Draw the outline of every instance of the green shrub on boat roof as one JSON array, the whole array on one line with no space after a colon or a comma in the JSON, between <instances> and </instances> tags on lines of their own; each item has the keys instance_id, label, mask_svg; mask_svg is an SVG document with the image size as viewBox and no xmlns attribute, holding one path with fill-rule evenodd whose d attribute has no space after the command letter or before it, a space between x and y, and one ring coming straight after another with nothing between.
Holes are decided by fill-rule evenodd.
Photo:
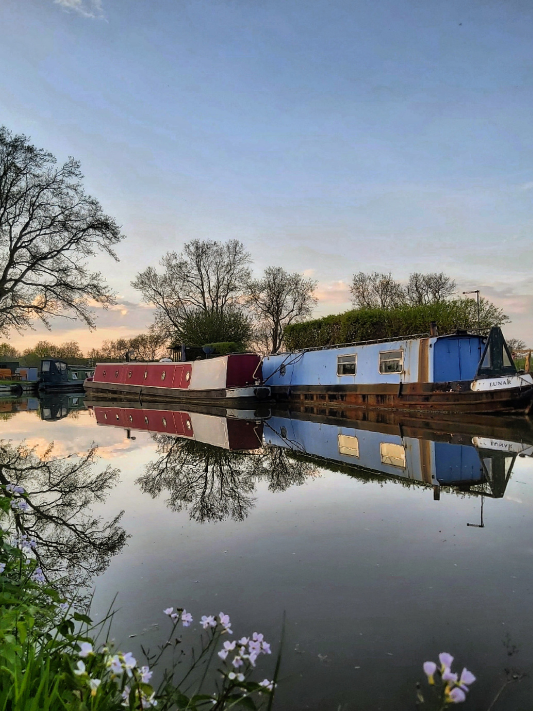
<instances>
[{"instance_id":1,"label":"green shrub on boat roof","mask_svg":"<svg viewBox=\"0 0 533 711\"><path fill-rule=\"evenodd\" d=\"M346 312L287 326L284 332L284 342L287 350L296 350L305 348L320 347L344 343L400 337L429 332L430 322L435 322L440 334L450 333L459 328L474 331L478 329L477 307L476 300L468 298L451 300L432 304L416 306L404 305L389 309L379 308L365 308L350 310ZM479 326L482 334L487 334L492 326L500 326L509 322L509 318L493 303L482 297L480 301L480 313Z\"/></svg>"}]
</instances>

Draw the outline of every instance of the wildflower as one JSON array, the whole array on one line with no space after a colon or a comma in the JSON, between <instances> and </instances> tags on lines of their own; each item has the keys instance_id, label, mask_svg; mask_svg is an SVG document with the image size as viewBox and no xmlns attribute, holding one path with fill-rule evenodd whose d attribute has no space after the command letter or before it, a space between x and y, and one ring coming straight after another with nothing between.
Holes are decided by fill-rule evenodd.
<instances>
[{"instance_id":1,"label":"wildflower","mask_svg":"<svg viewBox=\"0 0 533 711\"><path fill-rule=\"evenodd\" d=\"M0 563L0 574L4 572L6 565L5 563Z\"/></svg>"},{"instance_id":2,"label":"wildflower","mask_svg":"<svg viewBox=\"0 0 533 711\"><path fill-rule=\"evenodd\" d=\"M186 612L184 608L182 615L182 622L184 627L188 627L193 621L193 618L191 614Z\"/></svg>"},{"instance_id":3,"label":"wildflower","mask_svg":"<svg viewBox=\"0 0 533 711\"><path fill-rule=\"evenodd\" d=\"M96 696L98 688L101 683L100 679L93 678L89 678L89 684L91 691L91 696Z\"/></svg>"},{"instance_id":4,"label":"wildflower","mask_svg":"<svg viewBox=\"0 0 533 711\"><path fill-rule=\"evenodd\" d=\"M263 687L269 690L270 691L272 691L274 687L274 685L273 681L269 681L268 679L264 679L263 681L259 683L259 686Z\"/></svg>"},{"instance_id":5,"label":"wildflower","mask_svg":"<svg viewBox=\"0 0 533 711\"><path fill-rule=\"evenodd\" d=\"M203 628L206 629L209 627L216 627L216 622L214 617L212 616L207 616L203 615L200 621L201 623Z\"/></svg>"},{"instance_id":6,"label":"wildflower","mask_svg":"<svg viewBox=\"0 0 533 711\"><path fill-rule=\"evenodd\" d=\"M28 503L24 500L16 499L11 502L11 506L14 510L17 509L23 512L27 511L29 507Z\"/></svg>"},{"instance_id":7,"label":"wildflower","mask_svg":"<svg viewBox=\"0 0 533 711\"><path fill-rule=\"evenodd\" d=\"M447 695L449 699L452 703L460 703L465 702L466 696L463 690L458 687L454 687Z\"/></svg>"},{"instance_id":8,"label":"wildflower","mask_svg":"<svg viewBox=\"0 0 533 711\"><path fill-rule=\"evenodd\" d=\"M82 642L80 645L80 649L79 656L84 658L89 656L90 655L94 654L93 648L91 644L87 642Z\"/></svg>"},{"instance_id":9,"label":"wildflower","mask_svg":"<svg viewBox=\"0 0 533 711\"><path fill-rule=\"evenodd\" d=\"M85 665L83 661L79 660L77 663L77 670L74 670L74 674L75 674L80 676L85 674L86 670Z\"/></svg>"},{"instance_id":10,"label":"wildflower","mask_svg":"<svg viewBox=\"0 0 533 711\"><path fill-rule=\"evenodd\" d=\"M63 611L67 611L69 607L69 603L65 602L59 604L59 608Z\"/></svg>"},{"instance_id":11,"label":"wildflower","mask_svg":"<svg viewBox=\"0 0 533 711\"><path fill-rule=\"evenodd\" d=\"M263 641L262 644L262 652L265 654L271 654L271 651L270 644Z\"/></svg>"},{"instance_id":12,"label":"wildflower","mask_svg":"<svg viewBox=\"0 0 533 711\"><path fill-rule=\"evenodd\" d=\"M262 642L264 638L264 635L259 633L259 634L254 632L252 636L252 639L255 641Z\"/></svg>"},{"instance_id":13,"label":"wildflower","mask_svg":"<svg viewBox=\"0 0 533 711\"><path fill-rule=\"evenodd\" d=\"M238 642L239 645L244 646L248 644L249 640L250 639L246 637L242 637Z\"/></svg>"},{"instance_id":14,"label":"wildflower","mask_svg":"<svg viewBox=\"0 0 533 711\"><path fill-rule=\"evenodd\" d=\"M170 614L170 618L173 620L177 620L179 618L179 614L176 612Z\"/></svg>"},{"instance_id":15,"label":"wildflower","mask_svg":"<svg viewBox=\"0 0 533 711\"><path fill-rule=\"evenodd\" d=\"M219 614L219 620L221 624L224 628L225 632L232 634L230 618L229 615L228 615L221 612Z\"/></svg>"},{"instance_id":16,"label":"wildflower","mask_svg":"<svg viewBox=\"0 0 533 711\"><path fill-rule=\"evenodd\" d=\"M142 683L149 683L150 680L154 672L150 671L150 670L148 666L142 666L140 672L141 670L141 679Z\"/></svg>"},{"instance_id":17,"label":"wildflower","mask_svg":"<svg viewBox=\"0 0 533 711\"><path fill-rule=\"evenodd\" d=\"M108 665L110 668L113 675L120 676L123 672L122 664L118 655L116 655L108 660Z\"/></svg>"},{"instance_id":18,"label":"wildflower","mask_svg":"<svg viewBox=\"0 0 533 711\"><path fill-rule=\"evenodd\" d=\"M224 645L224 649L229 651L233 651L234 650L236 646L236 642L234 641L232 642L225 642Z\"/></svg>"},{"instance_id":19,"label":"wildflower","mask_svg":"<svg viewBox=\"0 0 533 711\"><path fill-rule=\"evenodd\" d=\"M129 652L123 655L122 654L123 667L128 675L128 676L132 676L132 670L136 665L136 660L133 656L131 652Z\"/></svg>"},{"instance_id":20,"label":"wildflower","mask_svg":"<svg viewBox=\"0 0 533 711\"><path fill-rule=\"evenodd\" d=\"M442 674L442 679L450 684L454 684L457 682L457 678L458 678L456 673L452 673L450 669L449 668L445 668L444 672Z\"/></svg>"},{"instance_id":21,"label":"wildflower","mask_svg":"<svg viewBox=\"0 0 533 711\"><path fill-rule=\"evenodd\" d=\"M227 677L231 680L235 680L235 679L240 682L244 682L245 678L244 674L240 673L236 674L233 672L229 672Z\"/></svg>"},{"instance_id":22,"label":"wildflower","mask_svg":"<svg viewBox=\"0 0 533 711\"><path fill-rule=\"evenodd\" d=\"M242 659L238 656L236 656L232 661L232 665L236 668L238 668L243 665L243 663Z\"/></svg>"},{"instance_id":23,"label":"wildflower","mask_svg":"<svg viewBox=\"0 0 533 711\"><path fill-rule=\"evenodd\" d=\"M143 691L141 691L141 707L143 709L157 706L157 702L155 699L155 691L149 696Z\"/></svg>"},{"instance_id":24,"label":"wildflower","mask_svg":"<svg viewBox=\"0 0 533 711\"><path fill-rule=\"evenodd\" d=\"M450 669L453 662L454 657L447 653L442 653L440 654L439 655L439 660L441 664L441 671L444 672L446 668Z\"/></svg>"},{"instance_id":25,"label":"wildflower","mask_svg":"<svg viewBox=\"0 0 533 711\"><path fill-rule=\"evenodd\" d=\"M123 700L122 706L129 706L129 698L131 691L130 686L126 685L121 695Z\"/></svg>"},{"instance_id":26,"label":"wildflower","mask_svg":"<svg viewBox=\"0 0 533 711\"><path fill-rule=\"evenodd\" d=\"M468 686L474 682L475 682L476 678L470 671L464 668L459 679L458 685L464 692L469 691Z\"/></svg>"},{"instance_id":27,"label":"wildflower","mask_svg":"<svg viewBox=\"0 0 533 711\"><path fill-rule=\"evenodd\" d=\"M25 492L24 487L16 485L15 485L11 483L5 487L8 492L13 493L23 494Z\"/></svg>"},{"instance_id":28,"label":"wildflower","mask_svg":"<svg viewBox=\"0 0 533 711\"><path fill-rule=\"evenodd\" d=\"M248 645L250 653L252 653L258 655L261 651L261 642L258 642L251 640Z\"/></svg>"},{"instance_id":29,"label":"wildflower","mask_svg":"<svg viewBox=\"0 0 533 711\"><path fill-rule=\"evenodd\" d=\"M171 615L173 611L173 607L169 607L163 611L164 613L165 614L169 616Z\"/></svg>"},{"instance_id":30,"label":"wildflower","mask_svg":"<svg viewBox=\"0 0 533 711\"><path fill-rule=\"evenodd\" d=\"M40 582L45 582L46 579L40 567L37 567L31 577L33 581Z\"/></svg>"},{"instance_id":31,"label":"wildflower","mask_svg":"<svg viewBox=\"0 0 533 711\"><path fill-rule=\"evenodd\" d=\"M434 675L436 671L437 667L435 663L431 661L428 661L423 664L423 669L428 678L429 684L434 685Z\"/></svg>"},{"instance_id":32,"label":"wildflower","mask_svg":"<svg viewBox=\"0 0 533 711\"><path fill-rule=\"evenodd\" d=\"M228 655L228 651L223 649L224 650L222 650L218 652L218 656L223 660L225 660L226 659Z\"/></svg>"}]
</instances>

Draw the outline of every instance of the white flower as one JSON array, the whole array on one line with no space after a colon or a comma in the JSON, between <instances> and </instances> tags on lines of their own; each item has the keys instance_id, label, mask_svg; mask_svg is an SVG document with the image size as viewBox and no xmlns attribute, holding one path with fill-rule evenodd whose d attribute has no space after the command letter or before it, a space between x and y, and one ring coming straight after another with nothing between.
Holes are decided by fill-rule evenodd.
<instances>
[{"instance_id":1,"label":"white flower","mask_svg":"<svg viewBox=\"0 0 533 711\"><path fill-rule=\"evenodd\" d=\"M79 660L77 664L78 669L73 672L77 675L83 675L87 672L86 671L85 665L83 661Z\"/></svg>"},{"instance_id":2,"label":"white flower","mask_svg":"<svg viewBox=\"0 0 533 711\"><path fill-rule=\"evenodd\" d=\"M123 666L128 676L132 676L132 670L136 665L136 660L133 656L131 652L122 655Z\"/></svg>"},{"instance_id":3,"label":"white flower","mask_svg":"<svg viewBox=\"0 0 533 711\"><path fill-rule=\"evenodd\" d=\"M84 658L88 656L93 654L93 648L91 644L87 642L82 642L80 645L80 649L79 656Z\"/></svg>"},{"instance_id":4,"label":"white flower","mask_svg":"<svg viewBox=\"0 0 533 711\"><path fill-rule=\"evenodd\" d=\"M236 679L236 674L233 672L229 672L228 675L227 675L230 680L232 680Z\"/></svg>"},{"instance_id":5,"label":"white flower","mask_svg":"<svg viewBox=\"0 0 533 711\"><path fill-rule=\"evenodd\" d=\"M243 663L242 659L238 656L236 656L232 661L232 665L236 668L237 668L243 665Z\"/></svg>"},{"instance_id":6,"label":"white flower","mask_svg":"<svg viewBox=\"0 0 533 711\"><path fill-rule=\"evenodd\" d=\"M40 567L37 567L31 577L33 581L40 582L45 582L46 579Z\"/></svg>"},{"instance_id":7,"label":"white flower","mask_svg":"<svg viewBox=\"0 0 533 711\"><path fill-rule=\"evenodd\" d=\"M230 642L225 642L224 645L223 644L225 650L232 651L234 650L236 646L236 642L234 641Z\"/></svg>"},{"instance_id":8,"label":"white flower","mask_svg":"<svg viewBox=\"0 0 533 711\"><path fill-rule=\"evenodd\" d=\"M91 678L87 681L89 681L89 685L91 690L91 696L95 696L97 692L98 688L101 683L101 679L93 679Z\"/></svg>"},{"instance_id":9,"label":"white flower","mask_svg":"<svg viewBox=\"0 0 533 711\"><path fill-rule=\"evenodd\" d=\"M118 655L114 655L108 662L108 665L114 675L122 675L123 671L122 664Z\"/></svg>"},{"instance_id":10,"label":"white flower","mask_svg":"<svg viewBox=\"0 0 533 711\"><path fill-rule=\"evenodd\" d=\"M450 700L454 703L460 703L465 702L466 696L463 690L458 687L456 687L449 692L449 696Z\"/></svg>"},{"instance_id":11,"label":"white flower","mask_svg":"<svg viewBox=\"0 0 533 711\"><path fill-rule=\"evenodd\" d=\"M63 611L67 611L69 608L69 603L65 602L59 604L59 608Z\"/></svg>"},{"instance_id":12,"label":"white flower","mask_svg":"<svg viewBox=\"0 0 533 711\"><path fill-rule=\"evenodd\" d=\"M259 633L255 633L255 631L252 636L252 638L255 642L256 641L262 642L264 638L264 635Z\"/></svg>"},{"instance_id":13,"label":"white flower","mask_svg":"<svg viewBox=\"0 0 533 711\"><path fill-rule=\"evenodd\" d=\"M141 707L143 709L157 706L157 702L155 699L155 691L149 696L146 695L144 691L141 691Z\"/></svg>"},{"instance_id":14,"label":"white flower","mask_svg":"<svg viewBox=\"0 0 533 711\"><path fill-rule=\"evenodd\" d=\"M463 668L458 684L460 688L464 691L468 691L468 686L476 681L476 677L468 670L465 668Z\"/></svg>"},{"instance_id":15,"label":"white flower","mask_svg":"<svg viewBox=\"0 0 533 711\"><path fill-rule=\"evenodd\" d=\"M269 681L268 679L264 679L263 681L259 683L260 686L265 688L272 692L274 685L273 681Z\"/></svg>"},{"instance_id":16,"label":"white flower","mask_svg":"<svg viewBox=\"0 0 533 711\"><path fill-rule=\"evenodd\" d=\"M129 706L129 701L130 691L131 693L130 686L126 685L121 695L123 700L122 706Z\"/></svg>"},{"instance_id":17,"label":"white flower","mask_svg":"<svg viewBox=\"0 0 533 711\"><path fill-rule=\"evenodd\" d=\"M223 660L225 660L226 659L228 655L228 651L223 649L224 650L222 650L218 652L218 656Z\"/></svg>"},{"instance_id":18,"label":"white flower","mask_svg":"<svg viewBox=\"0 0 533 711\"><path fill-rule=\"evenodd\" d=\"M143 683L149 683L150 680L154 672L150 671L150 670L148 666L142 666L140 672L141 670L141 679Z\"/></svg>"},{"instance_id":19,"label":"white flower","mask_svg":"<svg viewBox=\"0 0 533 711\"><path fill-rule=\"evenodd\" d=\"M443 653L439 654L439 660L441 664L441 669L443 672L446 668L450 669L453 662L454 657L452 656L448 653Z\"/></svg>"},{"instance_id":20,"label":"white flower","mask_svg":"<svg viewBox=\"0 0 533 711\"><path fill-rule=\"evenodd\" d=\"M5 563L0 563L0 574L4 572L6 565Z\"/></svg>"},{"instance_id":21,"label":"white flower","mask_svg":"<svg viewBox=\"0 0 533 711\"><path fill-rule=\"evenodd\" d=\"M246 637L242 637L238 642L239 645L244 646L248 644L249 640L250 639Z\"/></svg>"},{"instance_id":22,"label":"white flower","mask_svg":"<svg viewBox=\"0 0 533 711\"><path fill-rule=\"evenodd\" d=\"M214 617L212 616L207 616L203 615L200 621L202 625L203 628L206 629L209 627L216 627L216 622Z\"/></svg>"},{"instance_id":23,"label":"white flower","mask_svg":"<svg viewBox=\"0 0 533 711\"><path fill-rule=\"evenodd\" d=\"M188 627L193 621L193 618L191 614L186 612L184 608L182 615L182 622L184 627Z\"/></svg>"},{"instance_id":24,"label":"white flower","mask_svg":"<svg viewBox=\"0 0 533 711\"><path fill-rule=\"evenodd\" d=\"M171 613L170 616L171 619L174 620L178 619L179 615L177 612L173 612L175 613Z\"/></svg>"},{"instance_id":25,"label":"white flower","mask_svg":"<svg viewBox=\"0 0 533 711\"><path fill-rule=\"evenodd\" d=\"M164 613L165 614L170 616L171 615L173 611L173 607L169 607L163 611Z\"/></svg>"},{"instance_id":26,"label":"white flower","mask_svg":"<svg viewBox=\"0 0 533 711\"><path fill-rule=\"evenodd\" d=\"M438 666L432 661L428 661L423 664L423 669L428 678L429 684L434 684L434 675Z\"/></svg>"}]
</instances>

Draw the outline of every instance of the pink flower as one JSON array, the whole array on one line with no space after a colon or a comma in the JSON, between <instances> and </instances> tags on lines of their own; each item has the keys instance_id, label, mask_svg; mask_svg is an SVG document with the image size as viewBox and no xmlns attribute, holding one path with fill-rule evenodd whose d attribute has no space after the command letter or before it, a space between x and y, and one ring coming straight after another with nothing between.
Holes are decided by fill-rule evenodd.
<instances>
[{"instance_id":1,"label":"pink flower","mask_svg":"<svg viewBox=\"0 0 533 711\"><path fill-rule=\"evenodd\" d=\"M458 684L460 688L464 691L468 691L468 686L474 682L475 682L476 678L470 671L465 668L463 668Z\"/></svg>"},{"instance_id":2,"label":"pink flower","mask_svg":"<svg viewBox=\"0 0 533 711\"><path fill-rule=\"evenodd\" d=\"M446 668L450 669L453 662L454 657L448 653L443 653L439 654L439 660L441 664L442 672Z\"/></svg>"},{"instance_id":3,"label":"pink flower","mask_svg":"<svg viewBox=\"0 0 533 711\"><path fill-rule=\"evenodd\" d=\"M454 703L461 703L465 701L466 697L465 693L458 687L456 687L449 692L449 696L450 700Z\"/></svg>"},{"instance_id":4,"label":"pink flower","mask_svg":"<svg viewBox=\"0 0 533 711\"><path fill-rule=\"evenodd\" d=\"M434 684L434 675L438 666L432 661L428 661L423 664L423 669L428 678L429 684Z\"/></svg>"}]
</instances>

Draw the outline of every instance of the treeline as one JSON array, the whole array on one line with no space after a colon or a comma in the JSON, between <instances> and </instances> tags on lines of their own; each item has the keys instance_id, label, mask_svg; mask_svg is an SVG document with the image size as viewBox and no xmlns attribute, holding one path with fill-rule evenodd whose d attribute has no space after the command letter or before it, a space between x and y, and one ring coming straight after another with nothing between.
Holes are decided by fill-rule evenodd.
<instances>
[{"instance_id":1,"label":"treeline","mask_svg":"<svg viewBox=\"0 0 533 711\"><path fill-rule=\"evenodd\" d=\"M366 307L352 310L343 313L292 325L285 329L285 347L289 350L326 346L343 343L391 338L403 336L428 333L431 322L435 322L440 334L453 332L456 328L476 331L478 327L477 305L475 299L452 299L421 305L402 304L398 306L371 308ZM481 333L487 333L492 325L503 325L509 320L497 306L482 298L480 302L480 313L479 324Z\"/></svg>"},{"instance_id":2,"label":"treeline","mask_svg":"<svg viewBox=\"0 0 533 711\"><path fill-rule=\"evenodd\" d=\"M0 359L18 361L22 366L33 367L38 367L42 358L57 358L74 365L91 365L98 362L123 361L126 357L126 352L131 360L146 361L152 361L157 360L168 355L167 339L159 334L149 333L138 335L129 339L106 340L99 349L91 349L84 355L77 341L70 341L59 344L54 344L45 340L39 341L34 347L19 351L7 342L0 343Z\"/></svg>"}]
</instances>

